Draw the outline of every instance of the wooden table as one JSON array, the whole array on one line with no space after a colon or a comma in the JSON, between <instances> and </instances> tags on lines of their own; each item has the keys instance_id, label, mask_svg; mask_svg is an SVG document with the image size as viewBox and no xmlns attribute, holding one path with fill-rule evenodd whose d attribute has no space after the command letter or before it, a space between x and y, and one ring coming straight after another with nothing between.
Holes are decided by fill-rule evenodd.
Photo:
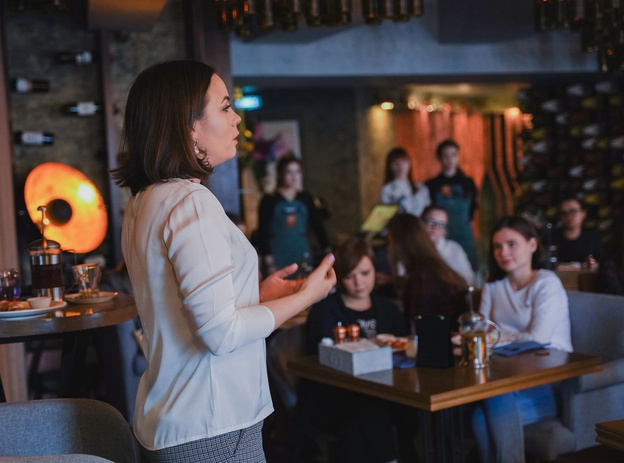
<instances>
[{"instance_id":1,"label":"wooden table","mask_svg":"<svg viewBox=\"0 0 624 463\"><path fill-rule=\"evenodd\" d=\"M395 369L354 376L320 365L316 356L292 359L288 363L289 371L299 377L413 407L427 412L428 422L420 423L426 426L427 437L423 439L426 460L435 462L448 461L460 461L464 458L461 450L461 416L458 423L453 411L461 412L460 406L495 396L540 385L547 384L601 370L601 358L594 356L550 350L549 355L538 356L534 351L510 357L493 356L489 368L477 369L469 367L456 367L445 369L421 368ZM459 435L454 435L453 428L460 430ZM447 431L441 431L446 426Z\"/></svg>"},{"instance_id":2,"label":"wooden table","mask_svg":"<svg viewBox=\"0 0 624 463\"><path fill-rule=\"evenodd\" d=\"M59 337L63 339L59 393L59 397L76 397L79 393L83 378L88 340L88 334L95 331L105 337L111 335L115 325L133 319L138 315L133 297L125 294L119 294L110 301L91 304L74 304L70 303L66 306L36 317L20 319L0 319L0 344L30 341ZM106 378L107 386L113 391L121 390L122 385L118 384L121 374L114 378ZM115 396L122 392L112 392Z\"/></svg>"},{"instance_id":3,"label":"wooden table","mask_svg":"<svg viewBox=\"0 0 624 463\"><path fill-rule=\"evenodd\" d=\"M590 270L582 268L575 268L561 264L555 271L555 272L562 282L563 285L566 290L576 290L581 291L596 292L598 285L598 281L599 275L597 270Z\"/></svg>"},{"instance_id":4,"label":"wooden table","mask_svg":"<svg viewBox=\"0 0 624 463\"><path fill-rule=\"evenodd\" d=\"M624 419L614 421L599 423L596 424L596 432L597 434L596 441L607 446L624 452ZM624 453L621 458L624 460Z\"/></svg>"}]
</instances>

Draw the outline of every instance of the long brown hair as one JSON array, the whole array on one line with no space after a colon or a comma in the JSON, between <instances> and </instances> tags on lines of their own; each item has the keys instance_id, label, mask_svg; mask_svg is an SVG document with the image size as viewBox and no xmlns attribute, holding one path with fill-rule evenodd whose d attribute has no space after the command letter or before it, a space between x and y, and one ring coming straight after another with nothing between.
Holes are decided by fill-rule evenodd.
<instances>
[{"instance_id":1,"label":"long brown hair","mask_svg":"<svg viewBox=\"0 0 624 463\"><path fill-rule=\"evenodd\" d=\"M487 281L491 282L503 279L507 275L505 271L500 268L494 257L493 237L499 231L505 228L511 229L521 234L527 241L534 237L537 244L537 248L533 254L531 263L532 269L537 269L543 266L542 257L543 259L543 249L540 240L539 233L532 223L523 217L518 215L512 215L501 218L495 223L490 236L490 246L488 254L489 270Z\"/></svg>"},{"instance_id":2,"label":"long brown hair","mask_svg":"<svg viewBox=\"0 0 624 463\"><path fill-rule=\"evenodd\" d=\"M390 251L390 258L394 272L399 261L404 264L408 275L426 274L431 275L446 283L459 289L466 289L466 281L446 263L440 255L428 235L419 218L410 214L402 213L394 216L388 224L388 235L391 242Z\"/></svg>"},{"instance_id":3,"label":"long brown hair","mask_svg":"<svg viewBox=\"0 0 624 463\"><path fill-rule=\"evenodd\" d=\"M385 174L384 185L394 180L394 174L391 166L394 161L401 159L405 159L409 161L410 167L408 177L408 181L410 182L412 193L416 193L418 190L417 184L413 181L412 172L412 163L410 158L405 149L400 147L394 147L388 154L386 159L385 170Z\"/></svg>"},{"instance_id":4,"label":"long brown hair","mask_svg":"<svg viewBox=\"0 0 624 463\"><path fill-rule=\"evenodd\" d=\"M203 63L183 60L160 63L146 69L139 74L132 86L128 96L124 120L124 140L118 167L110 171L118 186L129 187L133 195L153 184L176 178L194 178L205 179L214 169L204 161L200 161L194 151L191 133L194 123L202 118L207 102L206 93L215 72L213 68Z\"/></svg>"}]
</instances>

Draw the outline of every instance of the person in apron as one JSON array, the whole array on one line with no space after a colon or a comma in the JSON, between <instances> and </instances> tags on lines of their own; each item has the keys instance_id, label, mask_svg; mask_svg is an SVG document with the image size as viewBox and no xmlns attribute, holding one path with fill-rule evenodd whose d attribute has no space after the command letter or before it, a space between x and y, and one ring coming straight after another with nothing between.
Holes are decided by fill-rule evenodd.
<instances>
[{"instance_id":1,"label":"person in apron","mask_svg":"<svg viewBox=\"0 0 624 463\"><path fill-rule=\"evenodd\" d=\"M477 191L474 181L465 175L458 166L459 152L459 147L454 140L448 139L439 144L436 151L436 155L442 166L442 172L437 176L427 181L426 184L429 189L432 201L436 205L447 211L448 219L447 238L457 242L462 246L466 253L474 270L478 269L478 261L475 237L472 228L472 221L477 205L476 197Z\"/></svg>"},{"instance_id":2,"label":"person in apron","mask_svg":"<svg viewBox=\"0 0 624 463\"><path fill-rule=\"evenodd\" d=\"M313 196L308 192L301 189L302 172L301 167L301 160L293 155L288 155L279 159L277 167L277 188L273 194L264 195L259 205L258 214L257 244L259 253L262 257L263 274L268 274L293 263L299 264L300 272L310 271L315 263L309 236L313 234L320 246L324 249L330 249L328 237L324 227L322 214L315 204Z\"/></svg>"}]
</instances>

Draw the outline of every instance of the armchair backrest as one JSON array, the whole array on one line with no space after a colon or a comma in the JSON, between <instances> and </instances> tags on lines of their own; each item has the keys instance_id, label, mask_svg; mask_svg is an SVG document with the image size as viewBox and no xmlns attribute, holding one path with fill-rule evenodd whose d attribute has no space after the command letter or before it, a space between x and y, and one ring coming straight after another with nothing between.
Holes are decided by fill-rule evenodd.
<instances>
[{"instance_id":1,"label":"armchair backrest","mask_svg":"<svg viewBox=\"0 0 624 463\"><path fill-rule=\"evenodd\" d=\"M571 323L573 351L586 354L601 356L605 362L624 356L624 296L620 296L589 292L568 291L569 307Z\"/></svg>"},{"instance_id":2,"label":"armchair backrest","mask_svg":"<svg viewBox=\"0 0 624 463\"><path fill-rule=\"evenodd\" d=\"M22 402L6 403L0 404L0 427L2 434L0 441L0 457L14 457L40 455L52 455L85 454L97 456L118 463L134 463L138 461L135 439L129 426L119 411L108 404L92 399L45 399Z\"/></svg>"}]
</instances>

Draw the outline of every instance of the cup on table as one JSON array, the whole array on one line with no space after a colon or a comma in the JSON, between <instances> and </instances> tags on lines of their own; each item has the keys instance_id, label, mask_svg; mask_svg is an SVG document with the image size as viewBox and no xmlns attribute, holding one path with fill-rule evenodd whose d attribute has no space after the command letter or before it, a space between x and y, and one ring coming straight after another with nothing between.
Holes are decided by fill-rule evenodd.
<instances>
[{"instance_id":1,"label":"cup on table","mask_svg":"<svg viewBox=\"0 0 624 463\"><path fill-rule=\"evenodd\" d=\"M101 265L98 263L90 263L88 264L83 264L72 266L73 274L77 285L80 298L84 298L99 297L99 287L101 275Z\"/></svg>"},{"instance_id":2,"label":"cup on table","mask_svg":"<svg viewBox=\"0 0 624 463\"><path fill-rule=\"evenodd\" d=\"M2 269L0 272L0 300L18 300L21 295L21 283L19 271L18 269Z\"/></svg>"}]
</instances>

